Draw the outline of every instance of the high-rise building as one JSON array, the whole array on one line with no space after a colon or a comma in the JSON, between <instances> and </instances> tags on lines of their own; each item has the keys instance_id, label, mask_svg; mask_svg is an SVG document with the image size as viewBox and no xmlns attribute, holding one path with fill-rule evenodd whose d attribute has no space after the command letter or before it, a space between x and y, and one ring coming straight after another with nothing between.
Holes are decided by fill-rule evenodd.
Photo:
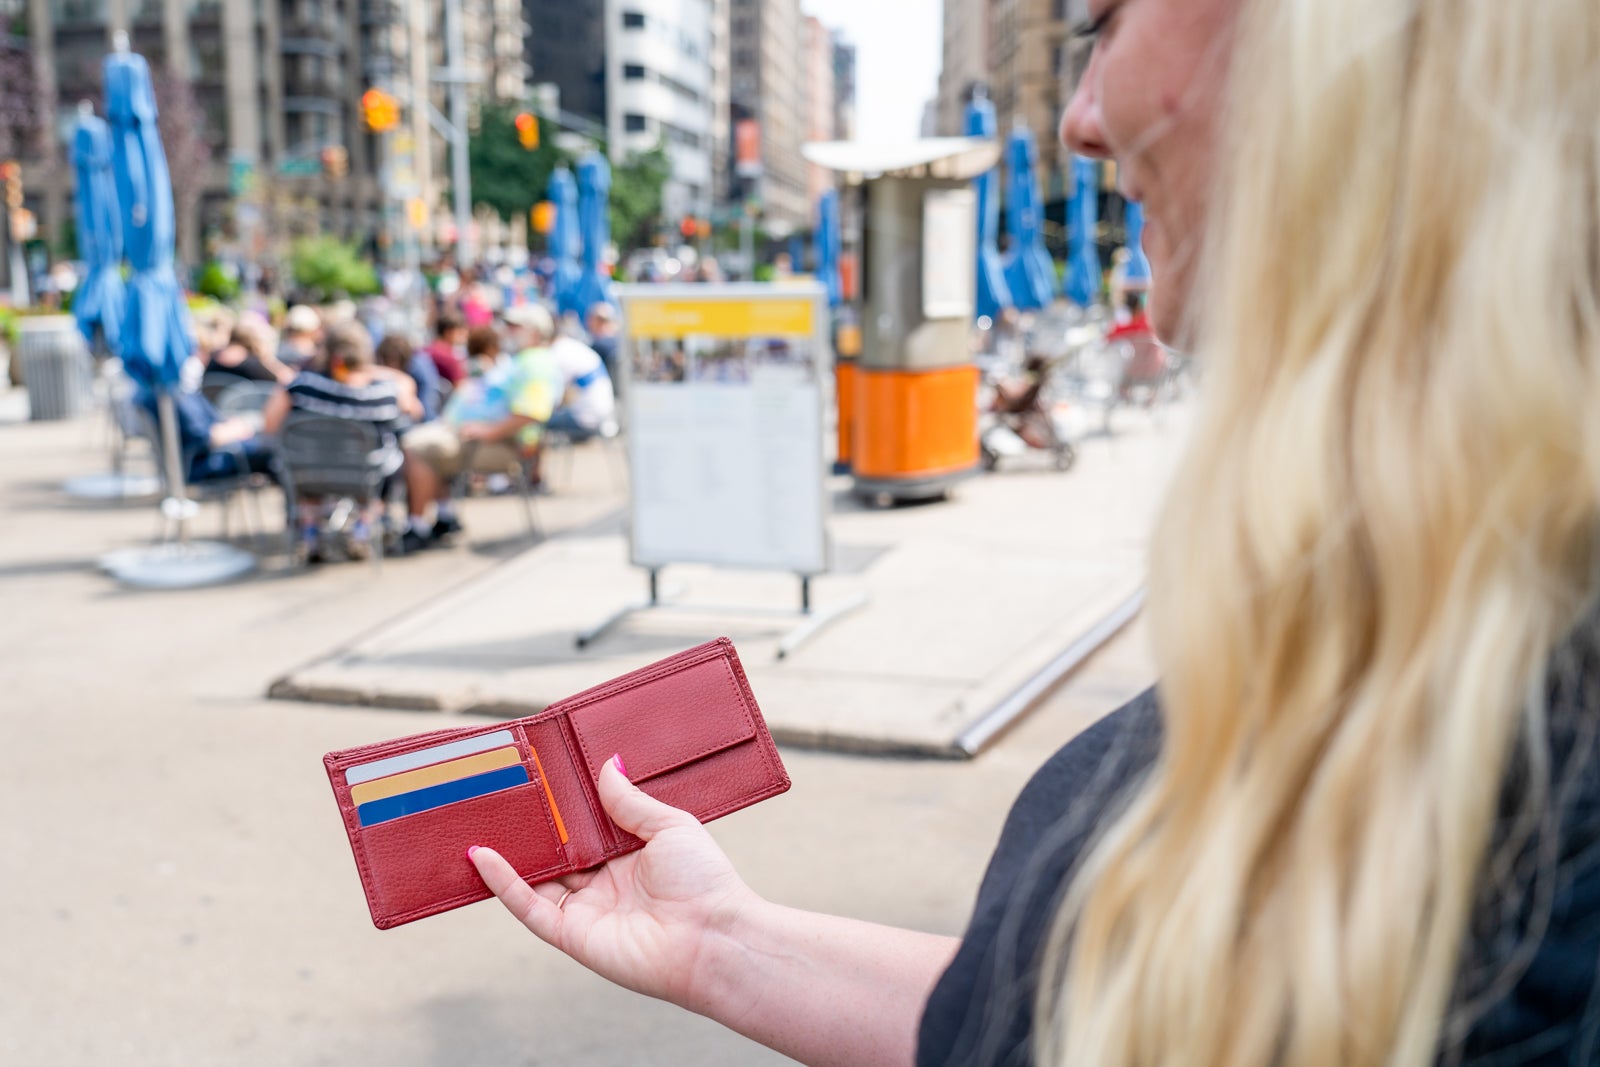
<instances>
[{"instance_id":1,"label":"high-rise building","mask_svg":"<svg viewBox=\"0 0 1600 1067\"><path fill-rule=\"evenodd\" d=\"M732 170L732 129L730 113L731 73L731 0L712 0L712 41L710 61L712 92L712 198L713 212L724 210L730 205Z\"/></svg>"},{"instance_id":2,"label":"high-rise building","mask_svg":"<svg viewBox=\"0 0 1600 1067\"><path fill-rule=\"evenodd\" d=\"M713 44L712 0L606 0L606 32L607 131L613 163L630 153L663 145L671 163L671 176L663 192L662 211L667 223L711 214L714 98L711 60Z\"/></svg>"},{"instance_id":3,"label":"high-rise building","mask_svg":"<svg viewBox=\"0 0 1600 1067\"><path fill-rule=\"evenodd\" d=\"M837 114L834 75L834 34L817 17L805 16L804 83L806 97L805 138L806 142L829 141L837 139ZM826 190L835 186L835 177L830 169L807 163L807 205L814 205Z\"/></svg>"},{"instance_id":4,"label":"high-rise building","mask_svg":"<svg viewBox=\"0 0 1600 1067\"><path fill-rule=\"evenodd\" d=\"M537 84L553 84L559 89L561 109L603 127L607 122L607 102L606 51L607 39L606 0L522 0L524 17L528 25L525 51L532 81Z\"/></svg>"},{"instance_id":5,"label":"high-rise building","mask_svg":"<svg viewBox=\"0 0 1600 1067\"><path fill-rule=\"evenodd\" d=\"M613 163L622 161L629 153L649 150L659 144L666 148L673 170L663 193L663 214L668 222L710 214L714 195L714 158L718 148L717 121L716 8L728 0L521 0L529 30L526 53L533 83L553 84L559 91L561 110L604 129Z\"/></svg>"},{"instance_id":6,"label":"high-rise building","mask_svg":"<svg viewBox=\"0 0 1600 1067\"><path fill-rule=\"evenodd\" d=\"M1067 155L1055 135L1066 100L1064 89L1071 51L1068 29L1069 0L992 0L989 46L989 87L1002 137L1019 125L1033 131L1039 148L1039 181L1047 204L1064 196Z\"/></svg>"},{"instance_id":7,"label":"high-rise building","mask_svg":"<svg viewBox=\"0 0 1600 1067\"><path fill-rule=\"evenodd\" d=\"M802 58L803 25L797 0L732 0L730 24L731 85L730 110L738 146L735 174L738 199L757 205L768 233L782 237L809 224L806 164L801 153L805 127L805 99Z\"/></svg>"},{"instance_id":8,"label":"high-rise building","mask_svg":"<svg viewBox=\"0 0 1600 1067\"><path fill-rule=\"evenodd\" d=\"M351 237L376 247L395 212L384 201L398 189L380 181L385 170L403 180L398 194L437 205L443 192L446 149L429 124L425 101L444 111L445 90L433 76L444 63L443 0L77 0L24 0L40 105L47 113L47 137L37 158L24 158L24 179L41 192L39 210L44 229L57 236L71 213L66 141L79 100L90 100L103 113L102 62L120 30L150 63L161 108L192 113L165 128L178 212L179 255L190 264L200 259L206 235L283 237L296 232L324 231ZM520 100L525 82L520 0L461 0L465 66L479 73L478 94ZM382 137L369 131L362 120L360 96L374 85L392 91L404 108L401 128ZM243 241L244 252L258 255L262 248Z\"/></svg>"},{"instance_id":9,"label":"high-rise building","mask_svg":"<svg viewBox=\"0 0 1600 1067\"><path fill-rule=\"evenodd\" d=\"M837 138L841 140L854 140L856 133L857 62L856 47L836 32L834 36L833 55L833 74L835 105L835 115L834 124Z\"/></svg>"},{"instance_id":10,"label":"high-rise building","mask_svg":"<svg viewBox=\"0 0 1600 1067\"><path fill-rule=\"evenodd\" d=\"M943 43L937 107L937 133L946 136L955 136L964 132L966 106L977 88L990 83L990 48L992 9L997 0L944 0Z\"/></svg>"}]
</instances>

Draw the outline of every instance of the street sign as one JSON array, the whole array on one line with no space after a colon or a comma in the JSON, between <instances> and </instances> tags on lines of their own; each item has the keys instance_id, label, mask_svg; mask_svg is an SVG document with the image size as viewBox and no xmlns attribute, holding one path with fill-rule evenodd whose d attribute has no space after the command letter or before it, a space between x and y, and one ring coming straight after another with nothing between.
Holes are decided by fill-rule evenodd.
<instances>
[{"instance_id":1,"label":"street sign","mask_svg":"<svg viewBox=\"0 0 1600 1067\"><path fill-rule=\"evenodd\" d=\"M278 165L279 173L286 176L318 176L322 170L322 164L320 159L313 157L311 158L292 158L281 160Z\"/></svg>"}]
</instances>

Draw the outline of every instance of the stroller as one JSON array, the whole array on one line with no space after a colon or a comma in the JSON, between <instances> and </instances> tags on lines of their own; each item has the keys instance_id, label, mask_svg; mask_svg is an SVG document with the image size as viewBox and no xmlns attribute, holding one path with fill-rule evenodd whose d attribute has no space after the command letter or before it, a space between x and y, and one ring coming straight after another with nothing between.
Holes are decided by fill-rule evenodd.
<instances>
[{"instance_id":1,"label":"stroller","mask_svg":"<svg viewBox=\"0 0 1600 1067\"><path fill-rule=\"evenodd\" d=\"M991 375L982 409L985 416L980 433L981 462L985 470L994 471L1005 456L1022 454L1029 449L1052 454L1055 469L1062 471L1070 470L1076 459L1076 449L1061 431L1053 414L1050 387L1052 359L1036 353L1027 355L1022 363L1022 381L1007 381Z\"/></svg>"}]
</instances>

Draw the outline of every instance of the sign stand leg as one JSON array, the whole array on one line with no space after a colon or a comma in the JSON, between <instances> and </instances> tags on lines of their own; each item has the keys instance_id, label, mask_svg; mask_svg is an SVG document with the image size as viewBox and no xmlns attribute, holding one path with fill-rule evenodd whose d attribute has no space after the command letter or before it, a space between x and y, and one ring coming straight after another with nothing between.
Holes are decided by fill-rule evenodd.
<instances>
[{"instance_id":1,"label":"sign stand leg","mask_svg":"<svg viewBox=\"0 0 1600 1067\"><path fill-rule=\"evenodd\" d=\"M575 640L576 649L583 650L633 614L666 606L662 598L660 584L660 567L651 567L648 571L648 600L625 606L595 626L579 634Z\"/></svg>"},{"instance_id":2,"label":"sign stand leg","mask_svg":"<svg viewBox=\"0 0 1600 1067\"><path fill-rule=\"evenodd\" d=\"M804 621L785 635L778 644L777 659L783 659L826 627L866 605L869 599L864 593L840 602L820 611L813 611L810 602L810 589L809 578L802 578L802 612Z\"/></svg>"}]
</instances>

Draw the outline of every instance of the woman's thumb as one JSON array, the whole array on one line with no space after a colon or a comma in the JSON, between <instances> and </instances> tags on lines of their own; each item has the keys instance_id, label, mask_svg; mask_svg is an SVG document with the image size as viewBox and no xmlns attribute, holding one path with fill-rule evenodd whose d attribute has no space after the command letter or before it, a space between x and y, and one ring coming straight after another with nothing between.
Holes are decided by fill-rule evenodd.
<instances>
[{"instance_id":1,"label":"woman's thumb","mask_svg":"<svg viewBox=\"0 0 1600 1067\"><path fill-rule=\"evenodd\" d=\"M620 755L614 755L603 767L597 782L598 791L603 807L619 828L647 842L662 831L671 827L699 823L692 815L654 799L629 781Z\"/></svg>"}]
</instances>

